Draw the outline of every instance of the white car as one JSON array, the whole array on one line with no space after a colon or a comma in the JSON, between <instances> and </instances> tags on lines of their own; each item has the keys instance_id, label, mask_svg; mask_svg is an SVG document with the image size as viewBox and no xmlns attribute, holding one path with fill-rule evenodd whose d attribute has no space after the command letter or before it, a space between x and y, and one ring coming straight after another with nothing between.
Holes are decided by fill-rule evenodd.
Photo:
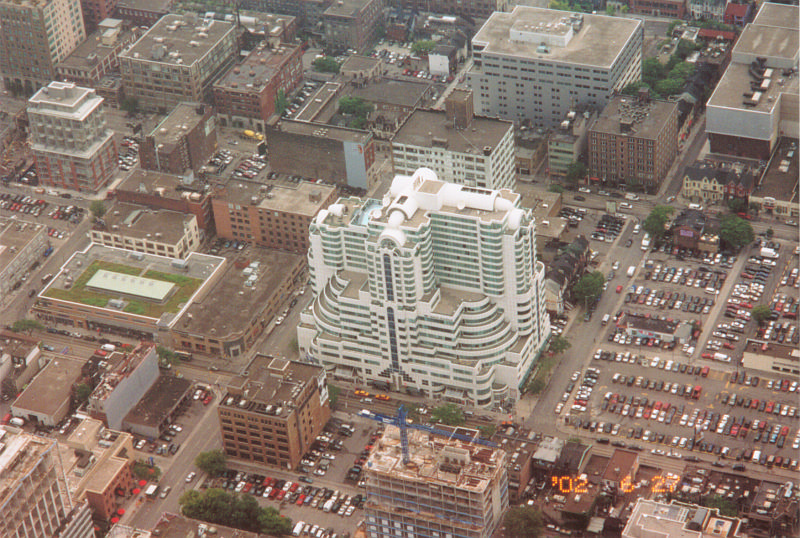
<instances>
[{"instance_id":1,"label":"white car","mask_svg":"<svg viewBox=\"0 0 800 538\"><path fill-rule=\"evenodd\" d=\"M580 187L578 190L579 192L587 194L591 193L591 191L589 188L585 187Z\"/></svg>"},{"instance_id":2,"label":"white car","mask_svg":"<svg viewBox=\"0 0 800 538\"><path fill-rule=\"evenodd\" d=\"M555 415L556 414L560 414L563 409L564 405L563 403L558 403L554 410Z\"/></svg>"},{"instance_id":3,"label":"white car","mask_svg":"<svg viewBox=\"0 0 800 538\"><path fill-rule=\"evenodd\" d=\"M187 476L185 480L188 483L192 482L196 476L196 472L192 471Z\"/></svg>"}]
</instances>

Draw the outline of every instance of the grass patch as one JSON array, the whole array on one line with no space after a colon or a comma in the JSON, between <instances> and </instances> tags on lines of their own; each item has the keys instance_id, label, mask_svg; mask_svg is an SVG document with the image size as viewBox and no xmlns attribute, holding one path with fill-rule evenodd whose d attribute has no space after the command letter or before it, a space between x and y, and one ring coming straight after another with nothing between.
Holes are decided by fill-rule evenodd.
<instances>
[{"instance_id":1,"label":"grass patch","mask_svg":"<svg viewBox=\"0 0 800 538\"><path fill-rule=\"evenodd\" d=\"M70 289L51 289L46 293L46 297L101 307L105 307L110 299L119 298L127 302L124 311L132 314L158 318L165 312L177 312L182 304L186 303L202 284L202 280L181 275L176 275L152 270L146 271L142 276L141 269L117 263L102 261L95 261L76 279ZM104 270L174 283L177 288L166 302L162 304L133 299L125 296L93 291L85 288L86 284L100 270Z\"/></svg>"}]
</instances>

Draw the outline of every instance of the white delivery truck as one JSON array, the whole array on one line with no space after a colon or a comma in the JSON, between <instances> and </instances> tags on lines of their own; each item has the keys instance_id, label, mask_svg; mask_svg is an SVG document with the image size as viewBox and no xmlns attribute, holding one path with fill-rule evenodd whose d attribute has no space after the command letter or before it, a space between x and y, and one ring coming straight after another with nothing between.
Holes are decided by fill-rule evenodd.
<instances>
[{"instance_id":1,"label":"white delivery truck","mask_svg":"<svg viewBox=\"0 0 800 538\"><path fill-rule=\"evenodd\" d=\"M762 247L760 251L760 255L764 258L777 259L779 256L778 252L771 248L766 247Z\"/></svg>"},{"instance_id":2,"label":"white delivery truck","mask_svg":"<svg viewBox=\"0 0 800 538\"><path fill-rule=\"evenodd\" d=\"M25 425L25 421L23 418L17 417L13 417L9 422L10 425L17 427L22 427Z\"/></svg>"}]
</instances>

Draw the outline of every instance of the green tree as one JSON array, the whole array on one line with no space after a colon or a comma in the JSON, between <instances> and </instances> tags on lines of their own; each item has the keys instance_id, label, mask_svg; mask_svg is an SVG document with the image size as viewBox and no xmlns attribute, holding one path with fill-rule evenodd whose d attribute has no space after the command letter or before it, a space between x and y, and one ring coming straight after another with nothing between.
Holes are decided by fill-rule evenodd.
<instances>
[{"instance_id":1,"label":"green tree","mask_svg":"<svg viewBox=\"0 0 800 538\"><path fill-rule=\"evenodd\" d=\"M322 72L334 73L338 73L340 69L340 64L333 59L334 58L326 57L315 59L312 65L315 71Z\"/></svg>"},{"instance_id":2,"label":"green tree","mask_svg":"<svg viewBox=\"0 0 800 538\"><path fill-rule=\"evenodd\" d=\"M616 11L613 5L609 4L607 4L606 10L606 14L609 16L614 16L616 13Z\"/></svg>"},{"instance_id":3,"label":"green tree","mask_svg":"<svg viewBox=\"0 0 800 538\"><path fill-rule=\"evenodd\" d=\"M202 452L197 455L194 462L196 466L211 477L215 477L219 475L227 469L226 463L227 459L225 453L221 450L210 450L212 451Z\"/></svg>"},{"instance_id":4,"label":"green tree","mask_svg":"<svg viewBox=\"0 0 800 538\"><path fill-rule=\"evenodd\" d=\"M688 62L683 61L678 63L670 69L668 76L669 78L680 79L684 81L688 79L693 73L695 69L694 65Z\"/></svg>"},{"instance_id":5,"label":"green tree","mask_svg":"<svg viewBox=\"0 0 800 538\"><path fill-rule=\"evenodd\" d=\"M665 65L660 62L657 58L648 58L642 62L642 80L651 87L653 86L667 75L667 71Z\"/></svg>"},{"instance_id":6,"label":"green tree","mask_svg":"<svg viewBox=\"0 0 800 538\"><path fill-rule=\"evenodd\" d=\"M267 534L273 536L287 535L291 532L292 526L292 520L281 514L274 507L270 506L262 509L258 515L258 521L261 533Z\"/></svg>"},{"instance_id":7,"label":"green tree","mask_svg":"<svg viewBox=\"0 0 800 538\"><path fill-rule=\"evenodd\" d=\"M544 380L538 377L533 378L528 385L528 391L532 394L539 394L547 386Z\"/></svg>"},{"instance_id":8,"label":"green tree","mask_svg":"<svg viewBox=\"0 0 800 538\"><path fill-rule=\"evenodd\" d=\"M623 94L631 96L637 96L640 89L645 88L650 90L650 94L651 98L656 99L662 98L653 90L651 86L646 83L642 81L638 81L630 84L623 88L621 92Z\"/></svg>"},{"instance_id":9,"label":"green tree","mask_svg":"<svg viewBox=\"0 0 800 538\"><path fill-rule=\"evenodd\" d=\"M493 436L497 429L496 425L492 424L483 425L478 427L479 431L480 431L483 438L489 439Z\"/></svg>"},{"instance_id":10,"label":"green tree","mask_svg":"<svg viewBox=\"0 0 800 538\"><path fill-rule=\"evenodd\" d=\"M562 353L571 347L571 344L567 338L561 335L554 335L550 341L550 351L555 354L559 354Z\"/></svg>"},{"instance_id":11,"label":"green tree","mask_svg":"<svg viewBox=\"0 0 800 538\"><path fill-rule=\"evenodd\" d=\"M738 516L738 509L736 503L732 500L717 494L708 496L703 499L701 504L709 508L717 509L722 516L734 517Z\"/></svg>"},{"instance_id":12,"label":"green tree","mask_svg":"<svg viewBox=\"0 0 800 538\"><path fill-rule=\"evenodd\" d=\"M411 51L413 55L427 54L431 52L435 48L436 44L433 40L419 40L412 44Z\"/></svg>"},{"instance_id":13,"label":"green tree","mask_svg":"<svg viewBox=\"0 0 800 538\"><path fill-rule=\"evenodd\" d=\"M765 235L767 239L772 239L773 235L774 237L774 232L773 228L770 227L765 231Z\"/></svg>"},{"instance_id":14,"label":"green tree","mask_svg":"<svg viewBox=\"0 0 800 538\"><path fill-rule=\"evenodd\" d=\"M759 325L763 325L764 322L772 315L772 311L768 305L755 305L751 311L751 316Z\"/></svg>"},{"instance_id":15,"label":"green tree","mask_svg":"<svg viewBox=\"0 0 800 538\"><path fill-rule=\"evenodd\" d=\"M284 89L279 89L276 94L275 101L275 114L282 115L289 106L289 101L285 94Z\"/></svg>"},{"instance_id":16,"label":"green tree","mask_svg":"<svg viewBox=\"0 0 800 538\"><path fill-rule=\"evenodd\" d=\"M175 364L179 362L178 356L170 349L164 346L160 345L156 347L156 352L162 364Z\"/></svg>"},{"instance_id":17,"label":"green tree","mask_svg":"<svg viewBox=\"0 0 800 538\"><path fill-rule=\"evenodd\" d=\"M563 186L556 184L552 184L548 187L548 191L551 192L560 194L564 192L565 190Z\"/></svg>"},{"instance_id":18,"label":"green tree","mask_svg":"<svg viewBox=\"0 0 800 538\"><path fill-rule=\"evenodd\" d=\"M11 331L18 333L21 332L26 332L30 336L34 330L43 330L44 326L39 322L35 320L25 318L14 322L11 327Z\"/></svg>"},{"instance_id":19,"label":"green tree","mask_svg":"<svg viewBox=\"0 0 800 538\"><path fill-rule=\"evenodd\" d=\"M367 102L362 98L346 96L339 100L339 112L346 115L351 116L351 118L348 122L348 127L359 129L363 129L366 124L368 116L375 107L371 104Z\"/></svg>"},{"instance_id":20,"label":"green tree","mask_svg":"<svg viewBox=\"0 0 800 538\"><path fill-rule=\"evenodd\" d=\"M744 199L738 198L732 198L727 201L728 208L734 213L747 212L747 203Z\"/></svg>"},{"instance_id":21,"label":"green tree","mask_svg":"<svg viewBox=\"0 0 800 538\"><path fill-rule=\"evenodd\" d=\"M669 216L674 212L674 208L670 206L657 205L651 212L645 220L642 225L644 229L654 240L659 241L662 239L665 233L665 226L669 219Z\"/></svg>"},{"instance_id":22,"label":"green tree","mask_svg":"<svg viewBox=\"0 0 800 538\"><path fill-rule=\"evenodd\" d=\"M120 104L120 109L126 112L130 115L132 115L138 112L139 103L137 97L125 97Z\"/></svg>"},{"instance_id":23,"label":"green tree","mask_svg":"<svg viewBox=\"0 0 800 538\"><path fill-rule=\"evenodd\" d=\"M149 464L143 461L136 461L132 466L132 474L138 479L142 479L154 481L157 481L161 475L161 469L157 466Z\"/></svg>"},{"instance_id":24,"label":"green tree","mask_svg":"<svg viewBox=\"0 0 800 538\"><path fill-rule=\"evenodd\" d=\"M89 210L93 215L96 219L102 218L106 213L107 210L104 203L100 200L95 200L91 202Z\"/></svg>"},{"instance_id":25,"label":"green tree","mask_svg":"<svg viewBox=\"0 0 800 538\"><path fill-rule=\"evenodd\" d=\"M504 518L505 532L505 536L512 536L515 538L537 538L542 535L543 525L542 514L538 508L525 506L517 506L509 509Z\"/></svg>"},{"instance_id":26,"label":"green tree","mask_svg":"<svg viewBox=\"0 0 800 538\"><path fill-rule=\"evenodd\" d=\"M576 300L581 302L585 307L590 303L595 301L601 294L603 290L603 286L605 279L604 275L599 271L595 271L581 277L572 288L572 293Z\"/></svg>"},{"instance_id":27,"label":"green tree","mask_svg":"<svg viewBox=\"0 0 800 538\"><path fill-rule=\"evenodd\" d=\"M339 396L341 392L341 388L337 386L333 385L328 385L328 393L330 405L331 409L335 407L338 401Z\"/></svg>"},{"instance_id":28,"label":"green tree","mask_svg":"<svg viewBox=\"0 0 800 538\"><path fill-rule=\"evenodd\" d=\"M735 250L737 250L753 241L755 236L752 227L749 222L735 215L728 214L722 217L720 224L719 236L721 243L725 244Z\"/></svg>"},{"instance_id":29,"label":"green tree","mask_svg":"<svg viewBox=\"0 0 800 538\"><path fill-rule=\"evenodd\" d=\"M571 182L577 182L585 178L587 174L587 168L583 162L577 161L573 161L568 165L566 175L566 179Z\"/></svg>"},{"instance_id":30,"label":"green tree","mask_svg":"<svg viewBox=\"0 0 800 538\"><path fill-rule=\"evenodd\" d=\"M657 93L663 96L672 96L681 93L685 85L685 81L681 79L667 78L656 83L654 87Z\"/></svg>"},{"instance_id":31,"label":"green tree","mask_svg":"<svg viewBox=\"0 0 800 538\"><path fill-rule=\"evenodd\" d=\"M674 55L683 60L687 58L690 54L698 49L699 45L690 41L686 39L681 39L678 43Z\"/></svg>"},{"instance_id":32,"label":"green tree","mask_svg":"<svg viewBox=\"0 0 800 538\"><path fill-rule=\"evenodd\" d=\"M75 400L81 405L86 402L93 391L93 387L87 383L81 383L75 387Z\"/></svg>"},{"instance_id":33,"label":"green tree","mask_svg":"<svg viewBox=\"0 0 800 538\"><path fill-rule=\"evenodd\" d=\"M446 425L455 426L462 426L465 422L465 418L461 409L455 403L447 403L431 410L431 418L432 422L438 422Z\"/></svg>"}]
</instances>

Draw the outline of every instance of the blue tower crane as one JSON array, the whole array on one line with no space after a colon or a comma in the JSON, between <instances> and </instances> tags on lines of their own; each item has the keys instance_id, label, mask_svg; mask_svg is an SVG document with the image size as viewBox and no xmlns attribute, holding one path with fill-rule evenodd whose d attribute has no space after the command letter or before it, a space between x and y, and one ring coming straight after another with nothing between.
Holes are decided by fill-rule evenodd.
<instances>
[{"instance_id":1,"label":"blue tower crane","mask_svg":"<svg viewBox=\"0 0 800 538\"><path fill-rule=\"evenodd\" d=\"M477 436L470 436L452 432L427 425L411 423L407 423L407 411L402 404L399 408L396 416L391 416L366 410L362 410L359 414L360 416L386 424L396 426L400 431L402 455L404 464L408 464L410 461L407 430L410 428L452 439L456 439L485 446L494 448L498 446L497 444L487 440L482 439Z\"/></svg>"}]
</instances>

